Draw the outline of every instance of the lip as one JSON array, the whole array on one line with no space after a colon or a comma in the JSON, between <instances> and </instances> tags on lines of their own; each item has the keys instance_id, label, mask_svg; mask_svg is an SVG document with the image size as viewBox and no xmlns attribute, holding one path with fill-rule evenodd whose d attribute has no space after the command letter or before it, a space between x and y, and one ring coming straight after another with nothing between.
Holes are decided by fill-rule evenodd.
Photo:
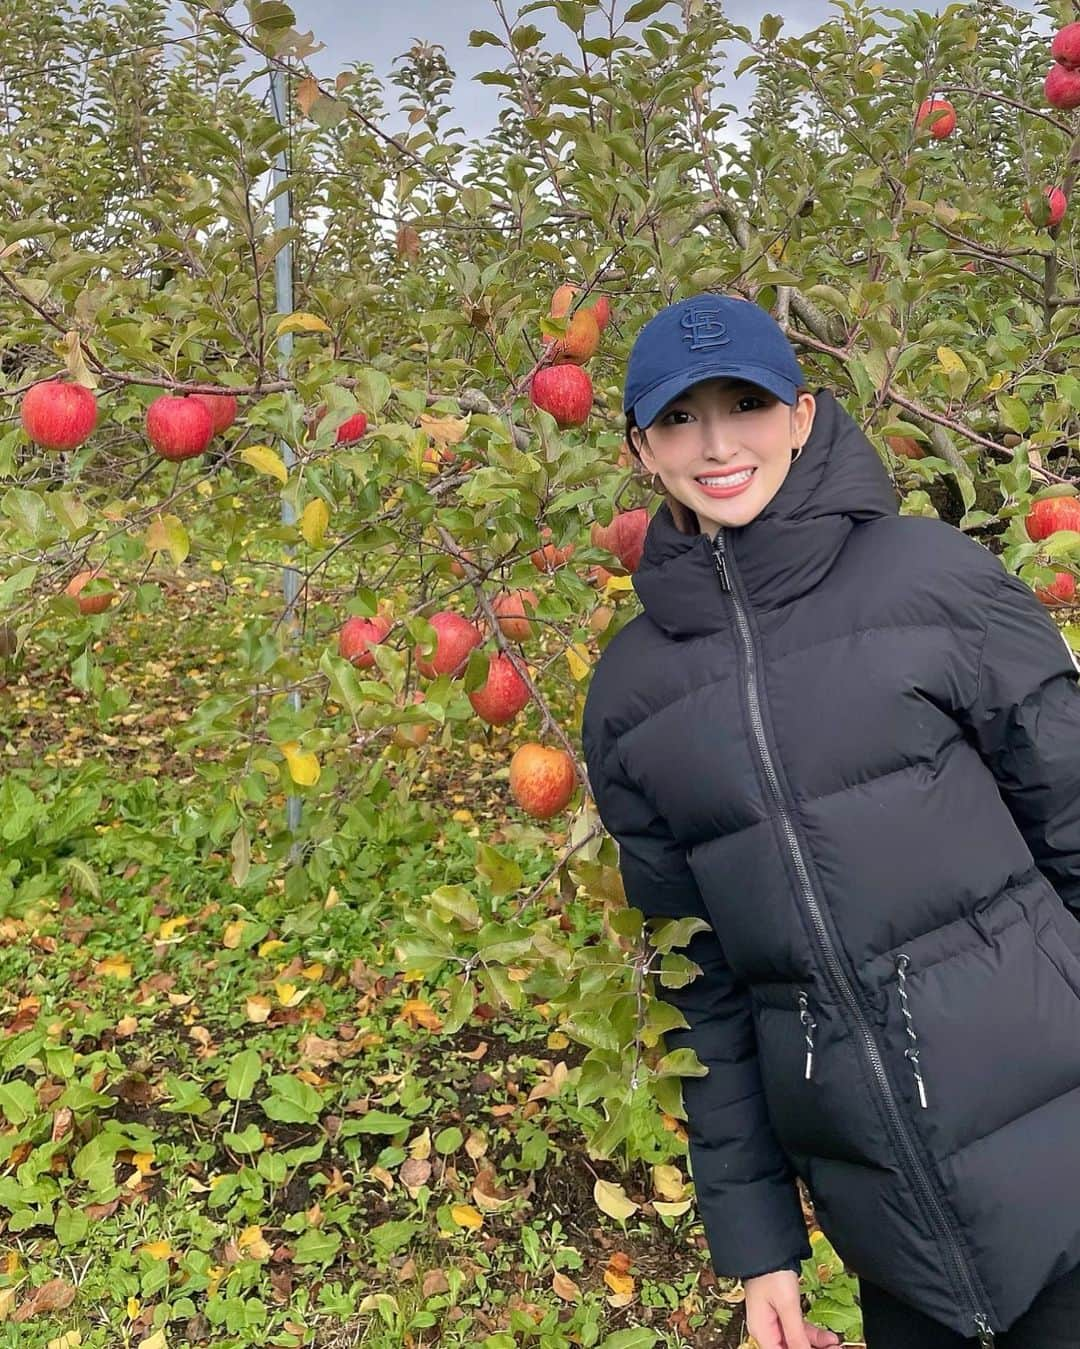
<instances>
[{"instance_id":1,"label":"lip","mask_svg":"<svg viewBox=\"0 0 1080 1349\"><path fill-rule=\"evenodd\" d=\"M754 470L745 482L730 487L712 486L707 485L696 478L697 485L702 492L713 499L725 499L739 495L752 484L756 471L756 466L745 466L740 468L728 470L707 476L724 477L730 477L746 471L747 467Z\"/></svg>"}]
</instances>

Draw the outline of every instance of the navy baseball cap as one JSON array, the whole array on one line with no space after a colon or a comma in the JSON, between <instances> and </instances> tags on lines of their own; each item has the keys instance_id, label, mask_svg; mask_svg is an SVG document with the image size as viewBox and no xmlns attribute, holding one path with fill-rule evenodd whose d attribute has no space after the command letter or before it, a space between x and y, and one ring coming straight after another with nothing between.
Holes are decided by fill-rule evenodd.
<instances>
[{"instance_id":1,"label":"navy baseball cap","mask_svg":"<svg viewBox=\"0 0 1080 1349\"><path fill-rule=\"evenodd\" d=\"M639 332L629 356L623 400L624 413L631 412L638 427L648 427L668 403L700 380L722 376L737 377L762 387L790 406L796 404L798 388L807 384L793 349L782 328L768 312L755 302L704 292L668 306L656 313Z\"/></svg>"}]
</instances>

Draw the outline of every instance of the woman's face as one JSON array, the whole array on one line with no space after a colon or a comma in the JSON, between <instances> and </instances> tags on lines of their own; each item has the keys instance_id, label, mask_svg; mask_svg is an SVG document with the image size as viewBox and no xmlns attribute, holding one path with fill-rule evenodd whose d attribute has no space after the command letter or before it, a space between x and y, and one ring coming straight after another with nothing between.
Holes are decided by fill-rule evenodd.
<instances>
[{"instance_id":1,"label":"woman's face","mask_svg":"<svg viewBox=\"0 0 1080 1349\"><path fill-rule=\"evenodd\" d=\"M696 513L702 530L713 535L719 526L744 526L760 513L779 490L791 466L793 448L804 444L812 427L816 406L813 394L803 393L793 407L759 386L722 376L698 382L670 402L644 431L635 427L630 433L643 463L675 498ZM733 469L741 471L729 481Z\"/></svg>"}]
</instances>

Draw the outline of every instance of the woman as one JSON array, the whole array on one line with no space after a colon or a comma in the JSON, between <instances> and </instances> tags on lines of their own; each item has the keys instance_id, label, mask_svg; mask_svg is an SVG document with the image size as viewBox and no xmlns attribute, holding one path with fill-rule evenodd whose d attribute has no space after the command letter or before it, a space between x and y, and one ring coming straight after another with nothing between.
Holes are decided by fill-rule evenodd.
<instances>
[{"instance_id":1,"label":"woman","mask_svg":"<svg viewBox=\"0 0 1080 1349\"><path fill-rule=\"evenodd\" d=\"M790 342L766 310L735 298L701 294L663 309L644 326L630 354L624 398L628 445L667 493L651 522L633 584L644 608L605 647L587 695L581 735L600 819L617 842L627 901L655 920L692 916L704 920L685 950L702 972L682 988L658 988L688 1023L666 1035L667 1047L693 1046L708 1075L683 1078L693 1180L716 1272L744 1279L748 1330L763 1349L809 1349L838 1341L801 1318L797 1273L810 1251L795 1179L805 1181L820 1226L859 1281L868 1349L1080 1347L1080 666L1032 591L977 542L939 519L900 516L892 482L873 447L828 389L810 393Z\"/></svg>"}]
</instances>

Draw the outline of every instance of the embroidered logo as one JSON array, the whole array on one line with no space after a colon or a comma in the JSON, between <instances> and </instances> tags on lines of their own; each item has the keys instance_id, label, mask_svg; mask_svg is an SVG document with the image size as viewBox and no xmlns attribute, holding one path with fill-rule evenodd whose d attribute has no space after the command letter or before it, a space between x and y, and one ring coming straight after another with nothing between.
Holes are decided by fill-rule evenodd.
<instances>
[{"instance_id":1,"label":"embroidered logo","mask_svg":"<svg viewBox=\"0 0 1080 1349\"><path fill-rule=\"evenodd\" d=\"M732 340L727 334L727 325L714 310L702 307L687 310L681 318L681 325L686 331L682 335L684 340L689 342L691 350L707 349L728 343Z\"/></svg>"}]
</instances>

